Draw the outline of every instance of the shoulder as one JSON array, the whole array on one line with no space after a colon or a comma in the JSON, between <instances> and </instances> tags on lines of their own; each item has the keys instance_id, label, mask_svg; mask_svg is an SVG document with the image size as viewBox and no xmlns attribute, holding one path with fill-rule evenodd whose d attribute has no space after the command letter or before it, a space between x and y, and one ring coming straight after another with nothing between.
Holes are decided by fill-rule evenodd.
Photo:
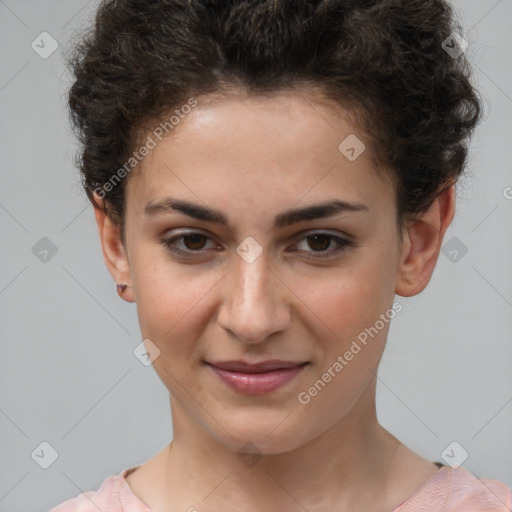
<instances>
[{"instance_id":1,"label":"shoulder","mask_svg":"<svg viewBox=\"0 0 512 512\"><path fill-rule=\"evenodd\" d=\"M97 491L90 491L81 493L74 497L63 502L49 511L51 512L98 512L98 510L107 510L110 512L122 512L122 510L118 495L119 495L119 481L120 475L110 476L105 480Z\"/></svg>"},{"instance_id":2,"label":"shoulder","mask_svg":"<svg viewBox=\"0 0 512 512\"><path fill-rule=\"evenodd\" d=\"M455 468L444 466L412 497L392 512L512 512L512 490L505 484L499 480L479 479L463 467Z\"/></svg>"},{"instance_id":3,"label":"shoulder","mask_svg":"<svg viewBox=\"0 0 512 512\"><path fill-rule=\"evenodd\" d=\"M482 511L489 512L510 512L512 509L512 491L507 485L500 481L496 480L478 478L464 468L460 467L456 469L450 468L450 492L447 503L446 510L457 512L461 511L468 512L478 512Z\"/></svg>"}]
</instances>

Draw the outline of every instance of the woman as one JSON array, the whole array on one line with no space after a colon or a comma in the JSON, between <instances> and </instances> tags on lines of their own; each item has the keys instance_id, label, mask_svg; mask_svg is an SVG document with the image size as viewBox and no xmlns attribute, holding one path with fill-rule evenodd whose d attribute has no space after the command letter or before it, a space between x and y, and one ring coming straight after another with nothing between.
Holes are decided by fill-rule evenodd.
<instances>
[{"instance_id":1,"label":"woman","mask_svg":"<svg viewBox=\"0 0 512 512\"><path fill-rule=\"evenodd\" d=\"M463 468L426 460L409 449L379 424L375 407L376 376L392 318L402 309L394 294L406 297L421 293L432 276L445 233L455 214L455 185L465 166L468 139L480 118L480 101L470 82L470 71L457 38L451 9L444 0L269 0L253 1L120 0L101 3L94 28L77 47L71 63L76 79L68 95L72 118L83 146L80 163L85 190L94 207L105 262L124 301L136 302L146 357L170 393L174 440L145 463L108 478L97 492L84 493L59 505L52 512L91 511L266 511L509 511L512 492L499 480L479 480Z\"/></svg>"}]
</instances>

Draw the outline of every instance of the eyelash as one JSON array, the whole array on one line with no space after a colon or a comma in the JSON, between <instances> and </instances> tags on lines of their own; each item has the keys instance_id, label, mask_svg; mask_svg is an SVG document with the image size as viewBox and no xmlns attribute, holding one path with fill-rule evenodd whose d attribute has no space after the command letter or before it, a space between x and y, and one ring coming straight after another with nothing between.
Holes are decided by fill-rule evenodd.
<instances>
[{"instance_id":1,"label":"eyelash","mask_svg":"<svg viewBox=\"0 0 512 512\"><path fill-rule=\"evenodd\" d=\"M312 259L319 259L332 257L346 250L346 248L354 247L356 243L329 233L314 231L299 239L295 244L296 245L300 242L316 235L326 236L327 237L339 245L333 250L310 252L310 254L316 254ZM174 242L192 235L199 235L207 238L208 241L212 239L203 233L196 231L189 231L191 232L182 233L169 239L163 239L161 240L164 246L170 251L178 255L178 256L187 257L198 255L205 252L204 250L199 250L195 251L191 250L184 251L175 247Z\"/></svg>"}]
</instances>

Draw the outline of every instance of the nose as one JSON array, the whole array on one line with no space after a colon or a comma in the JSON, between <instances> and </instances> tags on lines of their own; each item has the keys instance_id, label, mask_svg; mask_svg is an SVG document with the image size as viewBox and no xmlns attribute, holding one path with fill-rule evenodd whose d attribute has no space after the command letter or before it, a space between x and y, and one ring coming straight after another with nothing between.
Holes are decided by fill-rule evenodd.
<instances>
[{"instance_id":1,"label":"nose","mask_svg":"<svg viewBox=\"0 0 512 512\"><path fill-rule=\"evenodd\" d=\"M225 288L224 301L219 310L218 323L223 327L245 343L260 343L264 341L272 334L286 329L290 320L290 314L287 296L288 289L276 271L270 268L264 251L254 262L249 263L237 255L234 266L226 276L224 284Z\"/></svg>"}]
</instances>

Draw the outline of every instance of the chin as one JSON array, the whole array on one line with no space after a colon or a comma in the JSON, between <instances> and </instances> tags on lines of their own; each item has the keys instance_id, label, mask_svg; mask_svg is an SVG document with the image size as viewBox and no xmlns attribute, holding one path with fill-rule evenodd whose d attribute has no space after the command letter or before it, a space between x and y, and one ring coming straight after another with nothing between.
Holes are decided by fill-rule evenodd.
<instances>
[{"instance_id":1,"label":"chin","mask_svg":"<svg viewBox=\"0 0 512 512\"><path fill-rule=\"evenodd\" d=\"M217 440L237 454L241 452L253 452L257 455L280 455L295 450L308 442L303 422L297 422L295 417L292 421L293 413L286 420L287 413L271 414L265 419L262 413L247 415L244 422L230 422L224 425L232 437L227 436L225 430L216 430Z\"/></svg>"}]
</instances>

